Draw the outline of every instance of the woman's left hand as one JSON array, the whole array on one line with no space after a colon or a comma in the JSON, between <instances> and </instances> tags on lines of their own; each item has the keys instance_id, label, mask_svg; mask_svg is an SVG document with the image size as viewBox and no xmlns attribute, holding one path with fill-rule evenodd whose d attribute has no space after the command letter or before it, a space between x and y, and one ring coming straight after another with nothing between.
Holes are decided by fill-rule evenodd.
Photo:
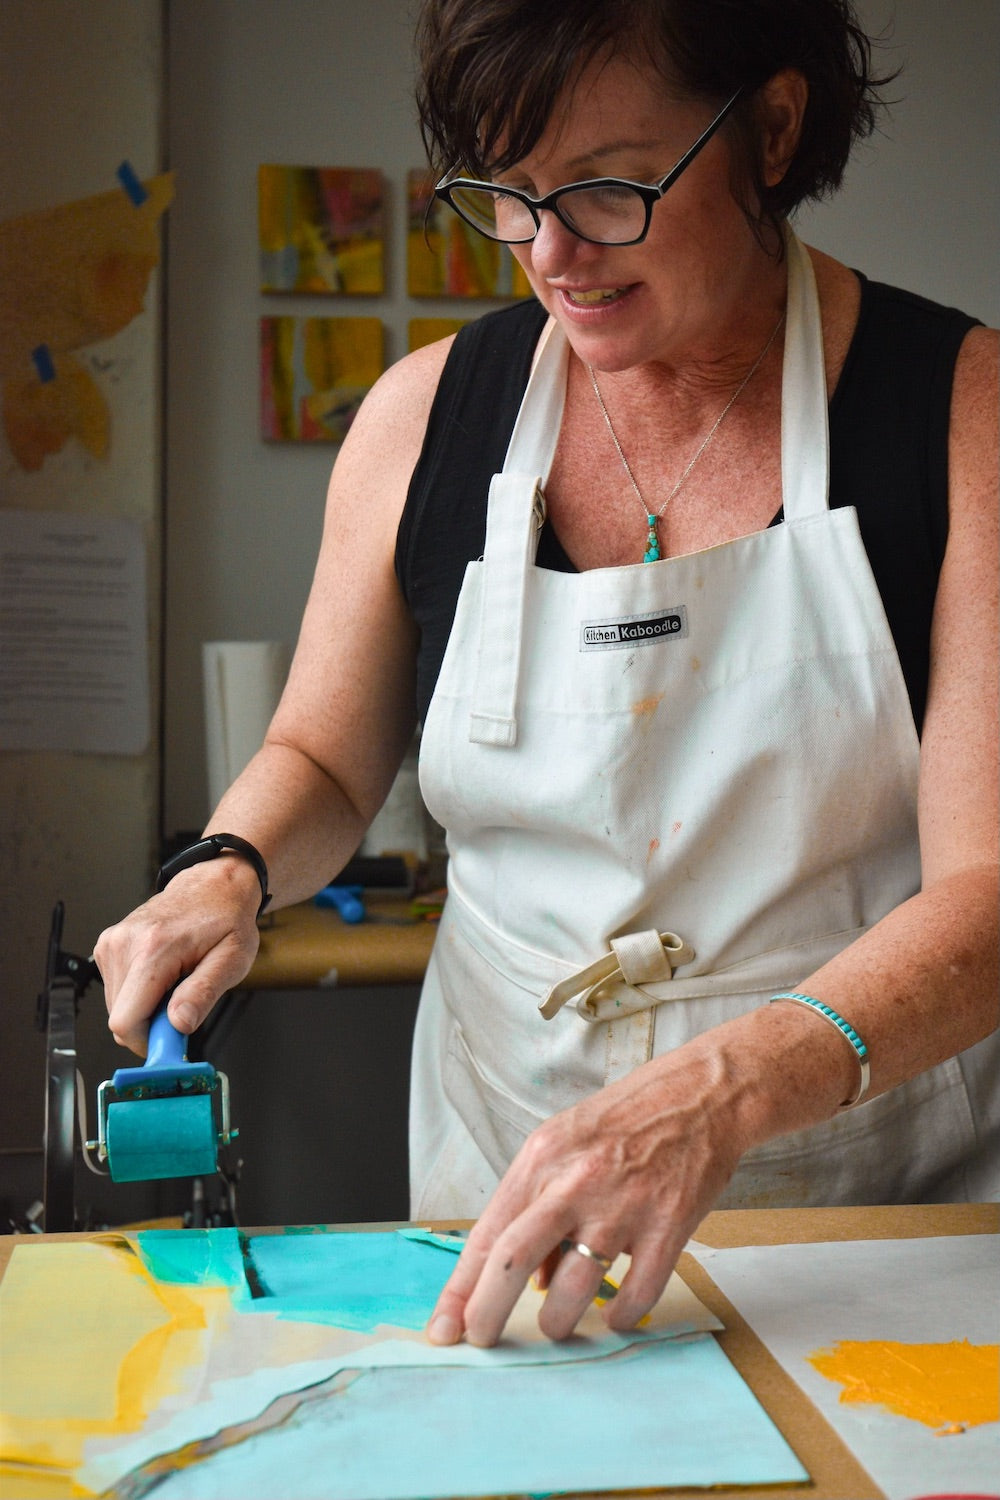
<instances>
[{"instance_id":1,"label":"woman's left hand","mask_svg":"<svg viewBox=\"0 0 1000 1500\"><path fill-rule=\"evenodd\" d=\"M609 1261L626 1251L632 1261L617 1294L602 1310L609 1327L621 1330L634 1326L657 1302L688 1237L727 1182L750 1141L741 1142L734 1088L739 1088L724 1049L714 1049L699 1042L656 1060L543 1123L525 1142L475 1227L427 1327L432 1343L454 1343L464 1335L471 1344L488 1347L498 1340L516 1301L533 1272L547 1294L538 1323L550 1339L567 1338L594 1297L604 1273L601 1264L583 1253L559 1251L563 1242L581 1243Z\"/></svg>"}]
</instances>

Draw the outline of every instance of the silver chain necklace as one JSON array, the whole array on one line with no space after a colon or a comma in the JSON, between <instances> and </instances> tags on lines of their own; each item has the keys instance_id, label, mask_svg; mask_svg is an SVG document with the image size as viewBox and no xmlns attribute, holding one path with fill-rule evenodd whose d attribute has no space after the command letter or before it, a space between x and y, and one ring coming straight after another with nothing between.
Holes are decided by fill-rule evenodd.
<instances>
[{"instance_id":1,"label":"silver chain necklace","mask_svg":"<svg viewBox=\"0 0 1000 1500\"><path fill-rule=\"evenodd\" d=\"M731 409L760 367L771 348L784 321L783 312L749 371L723 408L658 511L651 513L641 492L614 428L598 384L594 368L588 364L587 368L596 397L616 450L629 480L646 517L647 527L647 540L643 563L656 562L661 557L657 525L669 505L681 489Z\"/></svg>"}]
</instances>

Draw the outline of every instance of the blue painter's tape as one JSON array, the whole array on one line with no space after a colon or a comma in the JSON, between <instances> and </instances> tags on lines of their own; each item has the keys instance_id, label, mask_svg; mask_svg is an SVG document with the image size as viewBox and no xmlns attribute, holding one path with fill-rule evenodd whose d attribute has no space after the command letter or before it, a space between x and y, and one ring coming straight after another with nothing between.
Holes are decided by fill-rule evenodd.
<instances>
[{"instance_id":1,"label":"blue painter's tape","mask_svg":"<svg viewBox=\"0 0 1000 1500\"><path fill-rule=\"evenodd\" d=\"M116 174L121 184L134 206L139 207L148 199L148 193L129 162L124 160L119 167Z\"/></svg>"},{"instance_id":2,"label":"blue painter's tape","mask_svg":"<svg viewBox=\"0 0 1000 1500\"><path fill-rule=\"evenodd\" d=\"M31 356L40 382L47 383L56 379L56 372L51 352L46 344L42 343L32 350Z\"/></svg>"}]
</instances>

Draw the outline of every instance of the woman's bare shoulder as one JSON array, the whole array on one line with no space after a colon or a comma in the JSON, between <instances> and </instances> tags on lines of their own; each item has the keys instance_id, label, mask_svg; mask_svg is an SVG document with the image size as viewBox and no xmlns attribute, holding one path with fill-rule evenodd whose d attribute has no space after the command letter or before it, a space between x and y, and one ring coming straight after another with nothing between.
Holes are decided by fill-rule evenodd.
<instances>
[{"instance_id":1,"label":"woman's bare shoulder","mask_svg":"<svg viewBox=\"0 0 1000 1500\"><path fill-rule=\"evenodd\" d=\"M955 365L951 402L949 438L949 499L950 533L966 522L986 527L988 533L995 529L998 499L998 449L1000 437L1000 333L994 329L978 326L970 329L963 339Z\"/></svg>"},{"instance_id":2,"label":"woman's bare shoulder","mask_svg":"<svg viewBox=\"0 0 1000 1500\"><path fill-rule=\"evenodd\" d=\"M952 432L967 422L981 424L981 435L985 438L996 433L998 384L1000 380L1000 331L989 327L977 326L970 329L963 340L955 367L952 404ZM988 460L994 456L987 447L983 456Z\"/></svg>"},{"instance_id":3,"label":"woman's bare shoulder","mask_svg":"<svg viewBox=\"0 0 1000 1500\"><path fill-rule=\"evenodd\" d=\"M419 452L442 371L454 339L453 335L412 352L390 365L371 389L361 406L343 445L341 458L350 460L353 449L375 443L382 462L390 457L389 444L403 460L412 452L411 470Z\"/></svg>"}]
</instances>

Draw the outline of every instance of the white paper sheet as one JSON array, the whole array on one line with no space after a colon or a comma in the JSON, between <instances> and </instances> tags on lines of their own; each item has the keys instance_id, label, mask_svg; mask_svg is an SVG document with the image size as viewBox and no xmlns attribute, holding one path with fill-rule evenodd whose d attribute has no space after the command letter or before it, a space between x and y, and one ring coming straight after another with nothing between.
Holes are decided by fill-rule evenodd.
<instances>
[{"instance_id":1,"label":"white paper sheet","mask_svg":"<svg viewBox=\"0 0 1000 1500\"><path fill-rule=\"evenodd\" d=\"M796 1381L891 1500L908 1500L938 1492L996 1494L1000 1480L1000 1423L986 1424L952 1436L939 1436L923 1424L877 1407L840 1404L841 1386L821 1375L808 1361L808 1354L846 1340L887 1340L930 1344L965 1339L977 1344L1000 1342L1000 1235L973 1235L957 1237L817 1243L716 1250L693 1242L687 1247L787 1372Z\"/></svg>"},{"instance_id":2,"label":"white paper sheet","mask_svg":"<svg viewBox=\"0 0 1000 1500\"><path fill-rule=\"evenodd\" d=\"M145 542L141 526L129 518L0 509L0 748L7 750L46 750L140 755L146 748L150 733Z\"/></svg>"}]
</instances>

